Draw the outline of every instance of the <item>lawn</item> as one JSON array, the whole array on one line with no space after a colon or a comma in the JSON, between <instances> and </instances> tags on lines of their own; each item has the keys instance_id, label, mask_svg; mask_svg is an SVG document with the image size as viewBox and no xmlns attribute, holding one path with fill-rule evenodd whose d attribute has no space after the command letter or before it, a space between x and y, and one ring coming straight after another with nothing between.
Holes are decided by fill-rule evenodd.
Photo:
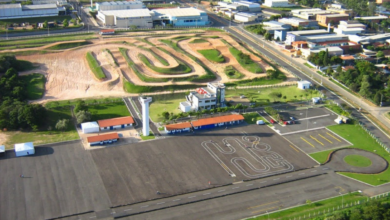
<instances>
[{"instance_id":1,"label":"lawn","mask_svg":"<svg viewBox=\"0 0 390 220\"><path fill-rule=\"evenodd\" d=\"M95 121L104 119L108 119L118 117L130 116L130 114L124 102L122 100L121 102L105 103L88 105L87 107L89 112L91 112L92 116L91 121Z\"/></svg>"},{"instance_id":2,"label":"lawn","mask_svg":"<svg viewBox=\"0 0 390 220\"><path fill-rule=\"evenodd\" d=\"M244 77L244 75L236 70L233 66L230 65L225 67L225 74L226 74L228 78L233 79L240 79Z\"/></svg>"},{"instance_id":3,"label":"lawn","mask_svg":"<svg viewBox=\"0 0 390 220\"><path fill-rule=\"evenodd\" d=\"M32 73L34 74L24 75L19 77L26 85L27 95L27 99L30 100L34 100L42 98L45 90L45 85L46 79L44 76L44 75L37 73Z\"/></svg>"},{"instance_id":4,"label":"lawn","mask_svg":"<svg viewBox=\"0 0 390 220\"><path fill-rule=\"evenodd\" d=\"M310 212L312 216L314 212L318 213L318 211L331 210L338 207L338 206L342 207L342 203L347 204L358 201L362 202L367 200L367 197L363 196L357 192L346 194L342 195L344 196L339 196L332 198L316 202L310 202L307 204L277 212L271 213L269 215L265 214L261 216L253 218L250 218L250 220L257 220L280 219L294 219L298 220L300 217L302 220L305 215L307 219L314 219L312 218L308 218ZM322 217L317 219L323 219Z\"/></svg>"},{"instance_id":5,"label":"lawn","mask_svg":"<svg viewBox=\"0 0 390 220\"><path fill-rule=\"evenodd\" d=\"M358 125L352 124L342 124L340 125L336 125L330 126L327 128L339 135L353 144L354 145L350 147L361 149L375 153L381 156L390 162L390 154L383 149L365 130ZM349 173L341 172L340 174L365 182L372 185L380 185L385 183L390 182L390 168L379 174L363 174ZM319 162L322 163L324 162L331 151L325 151L320 153L310 154L310 155Z\"/></svg>"},{"instance_id":6,"label":"lawn","mask_svg":"<svg viewBox=\"0 0 390 220\"><path fill-rule=\"evenodd\" d=\"M32 70L36 68L32 62L24 60L17 60L18 63L16 69L19 71L25 71Z\"/></svg>"},{"instance_id":7,"label":"lawn","mask_svg":"<svg viewBox=\"0 0 390 220\"><path fill-rule=\"evenodd\" d=\"M94 39L98 38L92 33L89 33L87 34L70 35L62 36L46 37L42 37L32 38L21 40L11 40L1 41L0 43L0 47L6 46L23 45L39 44L40 47L44 43L51 43L64 41L83 40Z\"/></svg>"},{"instance_id":8,"label":"lawn","mask_svg":"<svg viewBox=\"0 0 390 220\"><path fill-rule=\"evenodd\" d=\"M314 67L307 63L305 63L303 64L309 68L313 69Z\"/></svg>"},{"instance_id":9,"label":"lawn","mask_svg":"<svg viewBox=\"0 0 390 220\"><path fill-rule=\"evenodd\" d=\"M189 42L190 43L207 43L208 41L204 39L195 39Z\"/></svg>"},{"instance_id":10,"label":"lawn","mask_svg":"<svg viewBox=\"0 0 390 220\"><path fill-rule=\"evenodd\" d=\"M149 68L157 72L164 74L171 75L188 73L192 71L192 69L188 66L182 62L178 60L176 61L180 64L178 66L174 67L168 67L166 68L154 66L146 56L140 53L141 54L138 54L139 59Z\"/></svg>"},{"instance_id":11,"label":"lawn","mask_svg":"<svg viewBox=\"0 0 390 220\"><path fill-rule=\"evenodd\" d=\"M151 49L140 46L138 47L140 48L147 51L152 54L152 56L156 58L158 60L159 60L160 63L165 66L169 66L169 64L166 59L165 59L156 53L152 50Z\"/></svg>"},{"instance_id":12,"label":"lawn","mask_svg":"<svg viewBox=\"0 0 390 220\"><path fill-rule=\"evenodd\" d=\"M28 142L32 142L36 145L66 141L79 139L78 134L72 121L70 107L59 107L47 109L47 123L45 127L40 131L32 132L34 131L28 132L17 131L13 132L6 132L8 139L5 145L9 148L13 148L13 144L18 143ZM66 130L64 131L57 131L55 128L56 123L62 119L69 119L70 121Z\"/></svg>"},{"instance_id":13,"label":"lawn","mask_svg":"<svg viewBox=\"0 0 390 220\"><path fill-rule=\"evenodd\" d=\"M153 133L151 132L150 131L149 136L145 136L141 135L140 136L142 140L150 140L155 139L155 137Z\"/></svg>"},{"instance_id":14,"label":"lawn","mask_svg":"<svg viewBox=\"0 0 390 220\"><path fill-rule=\"evenodd\" d=\"M105 79L106 77L101 67L98 62L92 54L91 52L87 52L86 57L86 58L88 62L89 67L96 77L97 78L100 80Z\"/></svg>"},{"instance_id":15,"label":"lawn","mask_svg":"<svg viewBox=\"0 0 390 220\"><path fill-rule=\"evenodd\" d=\"M229 49L230 53L234 56L241 66L247 70L253 73L262 73L263 71L263 70L259 64L250 59L249 55L244 54L239 50L233 47L230 47Z\"/></svg>"},{"instance_id":16,"label":"lawn","mask_svg":"<svg viewBox=\"0 0 390 220\"><path fill-rule=\"evenodd\" d=\"M243 114L245 122L247 122L249 124L257 124L255 123L259 120L263 120L265 123L265 124L269 126L270 125L268 121L266 120L261 116L257 113L245 113L247 114Z\"/></svg>"},{"instance_id":17,"label":"lawn","mask_svg":"<svg viewBox=\"0 0 390 220\"><path fill-rule=\"evenodd\" d=\"M273 92L278 92L282 93L282 96L286 96L286 99L275 99L275 101L287 102L304 100L307 99L318 96L318 91L313 90L313 95L307 90L301 90L294 86L286 86L284 87L265 88L245 89L232 89L226 90L225 94L225 98L238 97L241 95L245 95L247 98L253 102L255 101L261 104L268 104L274 100L268 95Z\"/></svg>"},{"instance_id":18,"label":"lawn","mask_svg":"<svg viewBox=\"0 0 390 220\"><path fill-rule=\"evenodd\" d=\"M40 17L26 18L8 19L4 20L0 20L0 25L3 25L17 23L22 23L29 22L31 26L32 23L42 23L45 21L51 22L56 21L60 21L61 23L64 19L68 19L69 22L72 18L71 16L50 16L48 17Z\"/></svg>"},{"instance_id":19,"label":"lawn","mask_svg":"<svg viewBox=\"0 0 390 220\"><path fill-rule=\"evenodd\" d=\"M315 153L310 154L311 157L320 163L323 164L326 162L328 157L330 153L334 151L335 150L325 150L327 151L323 151Z\"/></svg>"},{"instance_id":20,"label":"lawn","mask_svg":"<svg viewBox=\"0 0 390 220\"><path fill-rule=\"evenodd\" d=\"M204 56L204 57L210 61L218 63L222 63L225 62L225 58L224 57L218 50L214 49L208 49L206 50L198 50L198 52Z\"/></svg>"},{"instance_id":21,"label":"lawn","mask_svg":"<svg viewBox=\"0 0 390 220\"><path fill-rule=\"evenodd\" d=\"M49 50L60 50L72 48L81 46L91 44L91 42L85 41L84 42L80 42L64 43L58 44L51 47L46 48Z\"/></svg>"},{"instance_id":22,"label":"lawn","mask_svg":"<svg viewBox=\"0 0 390 220\"><path fill-rule=\"evenodd\" d=\"M177 114L181 112L179 108L179 103L185 101L185 94L183 93L177 93L173 94L165 94L157 96L153 96L153 101L150 105L149 110L150 118L155 122L160 122L164 120L164 119L165 118L161 117L161 113L165 111L171 113Z\"/></svg>"},{"instance_id":23,"label":"lawn","mask_svg":"<svg viewBox=\"0 0 390 220\"><path fill-rule=\"evenodd\" d=\"M346 155L348 156L344 157L344 161L348 164L352 166L359 167L367 167L371 165L372 163L372 162L369 158L359 155Z\"/></svg>"}]
</instances>

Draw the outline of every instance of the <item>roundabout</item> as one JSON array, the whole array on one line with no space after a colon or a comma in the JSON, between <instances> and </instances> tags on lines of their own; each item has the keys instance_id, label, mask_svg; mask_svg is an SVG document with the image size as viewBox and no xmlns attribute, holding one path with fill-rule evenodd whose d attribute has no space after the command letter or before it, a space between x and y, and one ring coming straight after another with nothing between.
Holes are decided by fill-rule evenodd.
<instances>
[{"instance_id":1,"label":"roundabout","mask_svg":"<svg viewBox=\"0 0 390 220\"><path fill-rule=\"evenodd\" d=\"M387 161L379 155L363 150L350 148L351 149L342 149L334 151L330 156L329 161L325 164L337 172L346 172L366 174L374 174L382 172L387 169L388 165Z\"/></svg>"}]
</instances>

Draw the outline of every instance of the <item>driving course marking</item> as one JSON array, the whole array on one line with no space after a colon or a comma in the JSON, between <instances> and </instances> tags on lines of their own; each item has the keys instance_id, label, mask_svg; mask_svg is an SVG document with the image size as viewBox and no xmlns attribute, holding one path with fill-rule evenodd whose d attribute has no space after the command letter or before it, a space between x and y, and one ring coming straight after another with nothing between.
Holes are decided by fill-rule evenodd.
<instances>
[{"instance_id":1,"label":"driving course marking","mask_svg":"<svg viewBox=\"0 0 390 220\"><path fill-rule=\"evenodd\" d=\"M291 145L288 145L297 152L299 152L296 148Z\"/></svg>"},{"instance_id":2,"label":"driving course marking","mask_svg":"<svg viewBox=\"0 0 390 220\"><path fill-rule=\"evenodd\" d=\"M320 144L324 146L324 144L317 139L311 135L310 136L311 138L316 141Z\"/></svg>"},{"instance_id":3,"label":"driving course marking","mask_svg":"<svg viewBox=\"0 0 390 220\"><path fill-rule=\"evenodd\" d=\"M301 139L314 148L316 147L313 145L305 139L302 137L301 138Z\"/></svg>"},{"instance_id":4,"label":"driving course marking","mask_svg":"<svg viewBox=\"0 0 390 220\"><path fill-rule=\"evenodd\" d=\"M327 132L328 135L338 141L341 142L340 140L331 134Z\"/></svg>"},{"instance_id":5,"label":"driving course marking","mask_svg":"<svg viewBox=\"0 0 390 220\"><path fill-rule=\"evenodd\" d=\"M332 144L332 142L328 139L322 135L320 134L318 135L327 141Z\"/></svg>"}]
</instances>

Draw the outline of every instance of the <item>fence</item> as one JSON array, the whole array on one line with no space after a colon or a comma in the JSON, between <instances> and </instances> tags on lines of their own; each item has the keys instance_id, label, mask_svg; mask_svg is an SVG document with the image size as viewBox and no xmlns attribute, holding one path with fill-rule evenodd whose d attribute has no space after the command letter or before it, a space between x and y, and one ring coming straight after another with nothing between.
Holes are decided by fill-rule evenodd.
<instances>
[{"instance_id":1,"label":"fence","mask_svg":"<svg viewBox=\"0 0 390 220\"><path fill-rule=\"evenodd\" d=\"M373 139L385 150L389 153L390 153L390 148L389 148L378 138L365 127L363 123L359 122L359 124Z\"/></svg>"}]
</instances>

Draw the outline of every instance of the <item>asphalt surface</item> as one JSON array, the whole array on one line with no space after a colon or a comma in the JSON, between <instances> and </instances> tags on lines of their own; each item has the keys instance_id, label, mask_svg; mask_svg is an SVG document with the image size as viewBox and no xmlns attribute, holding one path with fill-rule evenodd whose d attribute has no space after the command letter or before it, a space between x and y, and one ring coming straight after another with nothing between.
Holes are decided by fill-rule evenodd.
<instances>
[{"instance_id":1,"label":"asphalt surface","mask_svg":"<svg viewBox=\"0 0 390 220\"><path fill-rule=\"evenodd\" d=\"M132 104L132 107L134 108L134 112L136 107L139 113L143 112L142 111L142 106L138 99L138 97L131 97L128 99L132 99L132 101L135 105L134 107ZM151 131L152 131L155 136L161 136L160 132L159 132L157 127L149 118L149 127ZM142 119L141 120L142 122Z\"/></svg>"},{"instance_id":2,"label":"asphalt surface","mask_svg":"<svg viewBox=\"0 0 390 220\"><path fill-rule=\"evenodd\" d=\"M128 109L134 120L136 125L134 127L135 129L142 128L142 121L138 114L136 109L134 107L130 100L130 98L123 98L124 101Z\"/></svg>"}]
</instances>

